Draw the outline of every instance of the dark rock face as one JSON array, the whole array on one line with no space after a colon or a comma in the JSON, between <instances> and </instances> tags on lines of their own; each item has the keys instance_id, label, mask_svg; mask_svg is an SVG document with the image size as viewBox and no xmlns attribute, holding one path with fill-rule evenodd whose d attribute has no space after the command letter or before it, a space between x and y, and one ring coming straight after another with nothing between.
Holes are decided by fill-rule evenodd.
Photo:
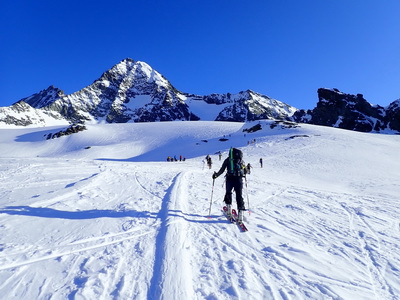
<instances>
[{"instance_id":1,"label":"dark rock face","mask_svg":"<svg viewBox=\"0 0 400 300\"><path fill-rule=\"evenodd\" d=\"M261 130L262 128L261 124L257 124L251 127L252 128L243 129L243 132L251 133Z\"/></svg>"},{"instance_id":2,"label":"dark rock face","mask_svg":"<svg viewBox=\"0 0 400 300\"><path fill-rule=\"evenodd\" d=\"M39 92L29 97L21 99L20 101L23 101L31 106L35 108L42 108L52 103L56 100L65 95L63 91L53 86L51 86L46 89Z\"/></svg>"},{"instance_id":3,"label":"dark rock face","mask_svg":"<svg viewBox=\"0 0 400 300\"><path fill-rule=\"evenodd\" d=\"M400 100L398 100L393 102L387 107L386 112L385 122L387 123L389 129L395 130L400 132Z\"/></svg>"},{"instance_id":4,"label":"dark rock face","mask_svg":"<svg viewBox=\"0 0 400 300\"><path fill-rule=\"evenodd\" d=\"M83 131L87 129L84 125L79 124L75 124L70 126L65 130L64 130L54 133L48 133L50 134L46 135L46 139L50 139L59 138L63 136L66 136Z\"/></svg>"},{"instance_id":5,"label":"dark rock face","mask_svg":"<svg viewBox=\"0 0 400 300\"><path fill-rule=\"evenodd\" d=\"M399 108L393 103L386 109L380 106L373 106L364 99L362 94L353 95L343 93L336 89L328 89L320 88L318 91L318 97L319 101L313 110L299 110L293 115L292 119L297 122L328 126L363 132L379 132L387 128L394 130L398 130L399 120Z\"/></svg>"}]
</instances>

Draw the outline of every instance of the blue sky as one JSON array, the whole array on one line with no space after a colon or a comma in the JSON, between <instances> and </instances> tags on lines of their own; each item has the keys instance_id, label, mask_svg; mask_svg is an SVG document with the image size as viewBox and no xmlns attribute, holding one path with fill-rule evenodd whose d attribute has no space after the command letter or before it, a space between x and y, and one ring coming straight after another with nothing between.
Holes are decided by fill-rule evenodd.
<instances>
[{"instance_id":1,"label":"blue sky","mask_svg":"<svg viewBox=\"0 0 400 300\"><path fill-rule=\"evenodd\" d=\"M400 0L272 0L185 0L119 0L107 1L71 0L67 1L49 0L16 0L0 2L0 106L8 106L22 98L54 85L68 94L76 91L92 83L105 71L126 57L145 62L161 73L180 91L203 95L214 93L235 93L248 89L264 94L299 108L314 108L317 102L317 89L321 87L336 88L344 92L353 94L360 93L371 103L385 106L400 97Z\"/></svg>"}]
</instances>

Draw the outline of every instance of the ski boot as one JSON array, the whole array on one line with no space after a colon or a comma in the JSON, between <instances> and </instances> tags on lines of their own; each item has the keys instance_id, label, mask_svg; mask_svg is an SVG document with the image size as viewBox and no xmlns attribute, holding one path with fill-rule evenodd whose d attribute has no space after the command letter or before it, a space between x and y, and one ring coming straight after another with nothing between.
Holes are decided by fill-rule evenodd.
<instances>
[{"instance_id":1,"label":"ski boot","mask_svg":"<svg viewBox=\"0 0 400 300\"><path fill-rule=\"evenodd\" d=\"M241 224L243 223L243 214L244 210L239 210L238 215L238 223Z\"/></svg>"},{"instance_id":2,"label":"ski boot","mask_svg":"<svg viewBox=\"0 0 400 300\"><path fill-rule=\"evenodd\" d=\"M227 213L228 217L232 217L232 213L231 204L227 204Z\"/></svg>"}]
</instances>

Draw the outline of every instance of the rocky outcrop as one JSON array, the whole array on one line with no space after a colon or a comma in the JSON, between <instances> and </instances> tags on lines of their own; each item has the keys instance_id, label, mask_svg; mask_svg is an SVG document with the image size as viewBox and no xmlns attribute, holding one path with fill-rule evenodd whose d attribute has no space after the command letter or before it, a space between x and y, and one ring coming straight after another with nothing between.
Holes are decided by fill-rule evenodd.
<instances>
[{"instance_id":1,"label":"rocky outcrop","mask_svg":"<svg viewBox=\"0 0 400 300\"><path fill-rule=\"evenodd\" d=\"M86 126L79 124L75 124L70 126L65 130L62 130L55 133L50 133L46 135L45 136L47 140L52 139L59 138L63 136L66 136L83 131L87 129Z\"/></svg>"},{"instance_id":2,"label":"rocky outcrop","mask_svg":"<svg viewBox=\"0 0 400 300\"><path fill-rule=\"evenodd\" d=\"M389 129L394 130L400 132L400 99L391 103L386 109L386 115L384 119L386 124Z\"/></svg>"},{"instance_id":3,"label":"rocky outcrop","mask_svg":"<svg viewBox=\"0 0 400 300\"><path fill-rule=\"evenodd\" d=\"M354 95L343 93L336 89L319 88L318 91L318 102L316 107L312 110L300 110L295 113L291 119L297 122L336 127L351 130L365 132L380 132L387 129L396 130L400 130L399 105L399 101L394 102L386 108L377 105L373 106L365 100L362 94Z\"/></svg>"}]
</instances>

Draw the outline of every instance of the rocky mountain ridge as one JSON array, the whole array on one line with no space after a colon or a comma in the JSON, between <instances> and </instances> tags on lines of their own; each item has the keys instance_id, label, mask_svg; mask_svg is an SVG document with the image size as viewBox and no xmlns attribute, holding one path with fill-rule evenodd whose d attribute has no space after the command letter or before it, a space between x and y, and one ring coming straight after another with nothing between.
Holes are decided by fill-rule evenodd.
<instances>
[{"instance_id":1,"label":"rocky mountain ridge","mask_svg":"<svg viewBox=\"0 0 400 300\"><path fill-rule=\"evenodd\" d=\"M291 119L296 122L327 126L363 132L382 132L387 130L391 130L400 132L400 99L393 102L386 108L378 105L373 106L365 100L362 94L353 95L344 93L336 89L319 88L318 91L318 102L316 107L311 110L299 110L293 115Z\"/></svg>"},{"instance_id":2,"label":"rocky mountain ridge","mask_svg":"<svg viewBox=\"0 0 400 300\"><path fill-rule=\"evenodd\" d=\"M45 90L26 98L7 108L0 108L0 123L23 125L44 125L48 119L54 118L56 122L64 121L68 123L103 122L113 123L193 120L242 121L273 118L286 118L292 115L296 110L295 108L264 95L249 90L235 94L214 94L206 96L195 95L181 92L174 87L167 79L144 62L135 61L129 58L122 61L104 73L89 86L69 95L52 86ZM48 118L42 117L39 123L37 117L28 118L30 114L44 115ZM18 107L22 105L25 109Z\"/></svg>"},{"instance_id":3,"label":"rocky mountain ridge","mask_svg":"<svg viewBox=\"0 0 400 300\"><path fill-rule=\"evenodd\" d=\"M25 98L8 107L0 107L0 124L23 126L33 125L35 126L68 125L77 123L98 122L114 123L200 120L245 122L263 119L274 119L321 125L365 132L378 132L391 131L400 132L400 99L385 107L377 105L373 106L365 100L362 94L353 95L344 93L336 89L318 88L318 104L313 110L299 110L287 104L250 90L242 91L236 94L228 93L224 94L196 95L179 91L162 75L145 63L128 58L123 60L104 73L90 85L74 93L67 95L61 90L52 86L33 95Z\"/></svg>"}]
</instances>

